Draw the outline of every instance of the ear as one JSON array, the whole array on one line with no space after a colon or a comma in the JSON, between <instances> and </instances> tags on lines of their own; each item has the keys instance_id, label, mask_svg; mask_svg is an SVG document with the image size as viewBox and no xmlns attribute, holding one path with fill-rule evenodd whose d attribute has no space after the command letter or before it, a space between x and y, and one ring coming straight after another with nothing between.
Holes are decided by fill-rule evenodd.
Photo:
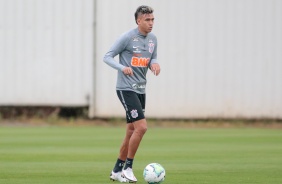
<instances>
[{"instance_id":1,"label":"ear","mask_svg":"<svg viewBox=\"0 0 282 184\"><path fill-rule=\"evenodd\" d=\"M141 21L141 19L139 18L137 18L137 24L139 25Z\"/></svg>"}]
</instances>

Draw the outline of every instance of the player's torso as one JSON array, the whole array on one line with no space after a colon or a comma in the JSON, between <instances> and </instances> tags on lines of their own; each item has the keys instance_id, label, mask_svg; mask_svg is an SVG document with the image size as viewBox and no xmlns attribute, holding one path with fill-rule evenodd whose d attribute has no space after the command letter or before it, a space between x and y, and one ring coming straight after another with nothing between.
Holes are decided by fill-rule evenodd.
<instances>
[{"instance_id":1,"label":"player's torso","mask_svg":"<svg viewBox=\"0 0 282 184\"><path fill-rule=\"evenodd\" d=\"M133 76L128 77L120 73L119 77L123 78L123 79L119 81L123 81L133 90L140 93L145 93L146 83L146 74L153 54L156 42L153 36L149 35L145 36L139 34L138 30L134 30L128 35L128 39L129 39L124 50L120 55L120 61L122 65L129 67L131 67L133 71Z\"/></svg>"},{"instance_id":2,"label":"player's torso","mask_svg":"<svg viewBox=\"0 0 282 184\"><path fill-rule=\"evenodd\" d=\"M153 51L154 51L154 42L152 38L148 36L146 37L139 35L134 35L130 40L126 48L126 50L131 57L130 62L131 67L142 68L147 68L151 59Z\"/></svg>"}]
</instances>

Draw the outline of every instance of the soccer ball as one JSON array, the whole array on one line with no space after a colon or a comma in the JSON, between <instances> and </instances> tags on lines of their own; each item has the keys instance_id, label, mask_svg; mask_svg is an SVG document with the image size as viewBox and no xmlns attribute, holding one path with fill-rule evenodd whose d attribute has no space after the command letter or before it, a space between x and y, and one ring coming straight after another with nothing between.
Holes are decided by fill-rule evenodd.
<instances>
[{"instance_id":1,"label":"soccer ball","mask_svg":"<svg viewBox=\"0 0 282 184\"><path fill-rule=\"evenodd\" d=\"M143 174L144 180L149 184L159 184L164 181L165 177L165 170L160 164L156 163L149 163L145 168Z\"/></svg>"}]
</instances>

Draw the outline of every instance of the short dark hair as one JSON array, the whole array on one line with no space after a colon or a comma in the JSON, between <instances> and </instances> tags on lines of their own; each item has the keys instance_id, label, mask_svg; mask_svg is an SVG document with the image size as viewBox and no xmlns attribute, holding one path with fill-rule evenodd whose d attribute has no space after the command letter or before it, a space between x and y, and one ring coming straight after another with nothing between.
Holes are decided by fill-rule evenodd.
<instances>
[{"instance_id":1,"label":"short dark hair","mask_svg":"<svg viewBox=\"0 0 282 184\"><path fill-rule=\"evenodd\" d=\"M142 15L145 14L150 14L154 12L154 9L150 7L145 5L143 5L139 6L136 10L135 15L134 13L135 17L136 25L137 23L138 16L142 14Z\"/></svg>"}]
</instances>

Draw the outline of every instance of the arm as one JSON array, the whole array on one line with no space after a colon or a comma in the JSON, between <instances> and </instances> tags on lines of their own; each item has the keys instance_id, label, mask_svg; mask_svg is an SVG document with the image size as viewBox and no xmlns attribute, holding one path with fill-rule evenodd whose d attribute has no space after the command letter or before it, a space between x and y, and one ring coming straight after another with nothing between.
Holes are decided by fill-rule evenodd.
<instances>
[{"instance_id":1,"label":"arm","mask_svg":"<svg viewBox=\"0 0 282 184\"><path fill-rule=\"evenodd\" d=\"M112 46L109 51L105 54L103 61L110 66L115 69L120 70L118 71L123 71L126 67L122 65L114 60L114 57L119 54L125 49L127 42L126 36L124 35L122 35Z\"/></svg>"},{"instance_id":2,"label":"arm","mask_svg":"<svg viewBox=\"0 0 282 184\"><path fill-rule=\"evenodd\" d=\"M157 57L157 39L156 39L154 51L153 51L151 60L150 64L150 68L151 70L154 74L154 75L158 76L160 72L160 65L158 64Z\"/></svg>"}]
</instances>

